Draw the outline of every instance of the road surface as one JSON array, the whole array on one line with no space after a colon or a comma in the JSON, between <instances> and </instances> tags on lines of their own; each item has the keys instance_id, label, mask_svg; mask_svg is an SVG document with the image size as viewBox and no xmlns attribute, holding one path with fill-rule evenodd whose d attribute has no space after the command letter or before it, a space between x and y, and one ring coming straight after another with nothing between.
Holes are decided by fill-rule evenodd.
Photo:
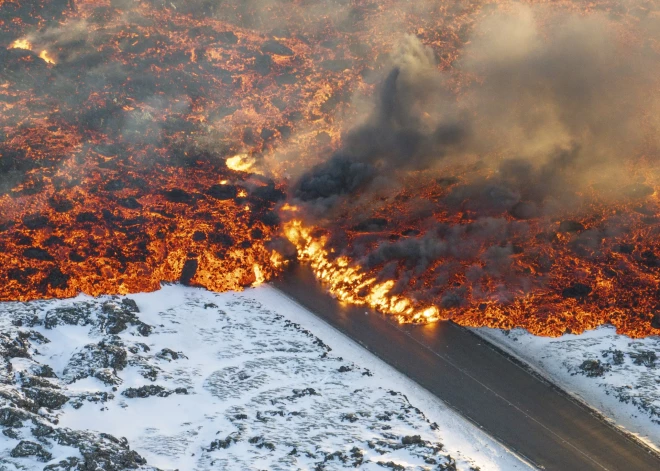
<instances>
[{"instance_id":1,"label":"road surface","mask_svg":"<svg viewBox=\"0 0 660 471\"><path fill-rule=\"evenodd\" d=\"M309 268L297 266L275 284L276 288L424 387L465 417L540 469L562 471L660 471L660 457L639 443L602 420L587 407L578 403L554 386L531 374L517 363L477 336L451 322L442 322L424 326L400 325L384 316L363 307L347 306L330 297L315 280Z\"/></svg>"}]
</instances>

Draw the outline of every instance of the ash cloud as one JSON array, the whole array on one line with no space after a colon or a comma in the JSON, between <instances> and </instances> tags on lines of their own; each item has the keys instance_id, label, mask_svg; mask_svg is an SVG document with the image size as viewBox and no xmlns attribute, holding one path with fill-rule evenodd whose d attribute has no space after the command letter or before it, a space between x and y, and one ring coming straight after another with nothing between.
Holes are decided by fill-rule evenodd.
<instances>
[{"instance_id":1,"label":"ash cloud","mask_svg":"<svg viewBox=\"0 0 660 471\"><path fill-rule=\"evenodd\" d=\"M658 127L653 117L657 110L653 91L660 66L654 53L621 38L614 21L599 14L580 16L566 13L554 14L520 5L507 13L496 13L479 22L452 69L439 72L433 51L408 35L393 56L390 72L383 80L367 121L345 133L342 146L330 159L307 172L299 180L294 194L299 200L326 209L347 196L370 191L373 182L411 170L439 169L459 161L473 161L493 171L487 180L468 177L466 184L456 188L447 203L470 200L478 213L480 201L486 206L485 215L512 210L524 219L580 205L581 193L588 190L602 198L626 197L632 186L644 186L642 181L621 182L626 163L634 162L643 146L657 148ZM458 96L449 90L459 85Z\"/></svg>"}]
</instances>

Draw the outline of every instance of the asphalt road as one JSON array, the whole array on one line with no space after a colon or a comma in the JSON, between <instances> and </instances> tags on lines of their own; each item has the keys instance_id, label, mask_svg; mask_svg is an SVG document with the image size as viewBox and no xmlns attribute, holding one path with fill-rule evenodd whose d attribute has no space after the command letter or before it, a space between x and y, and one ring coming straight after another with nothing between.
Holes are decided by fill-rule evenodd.
<instances>
[{"instance_id":1,"label":"asphalt road","mask_svg":"<svg viewBox=\"0 0 660 471\"><path fill-rule=\"evenodd\" d=\"M365 308L345 305L330 297L319 285L308 268L296 267L274 286L282 292L430 391L455 410L540 469L563 471L660 471L660 457L601 419L586 407L572 400L564 393L545 381L531 374L517 363L472 333L451 322L443 322L425 326L398 325L384 316Z\"/></svg>"}]
</instances>

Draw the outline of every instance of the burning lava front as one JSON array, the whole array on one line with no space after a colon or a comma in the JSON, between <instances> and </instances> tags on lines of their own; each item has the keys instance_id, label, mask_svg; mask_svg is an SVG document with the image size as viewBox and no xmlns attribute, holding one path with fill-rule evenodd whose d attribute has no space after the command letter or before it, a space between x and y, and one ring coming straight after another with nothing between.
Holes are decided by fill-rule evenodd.
<instances>
[{"instance_id":1,"label":"burning lava front","mask_svg":"<svg viewBox=\"0 0 660 471\"><path fill-rule=\"evenodd\" d=\"M457 2L240 0L141 1L9 0L0 2L0 296L1 301L154 290L164 281L177 281L219 291L240 289L278 276L291 258L309 264L331 292L346 302L369 305L404 322L430 322L447 318L470 326L523 327L538 335L577 333L608 322L630 337L660 334L660 203L658 196L660 17L656 2L508 2L465 0Z\"/></svg>"}]
</instances>

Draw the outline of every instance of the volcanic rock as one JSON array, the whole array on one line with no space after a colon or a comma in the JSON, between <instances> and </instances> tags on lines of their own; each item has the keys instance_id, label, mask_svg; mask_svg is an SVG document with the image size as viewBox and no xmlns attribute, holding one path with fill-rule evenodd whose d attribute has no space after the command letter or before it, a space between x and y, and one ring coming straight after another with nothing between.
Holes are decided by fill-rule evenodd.
<instances>
[{"instance_id":1,"label":"volcanic rock","mask_svg":"<svg viewBox=\"0 0 660 471\"><path fill-rule=\"evenodd\" d=\"M264 76L269 74L271 69L272 63L272 58L268 55L258 54L255 58L254 64L254 68L257 73Z\"/></svg>"},{"instance_id":2,"label":"volcanic rock","mask_svg":"<svg viewBox=\"0 0 660 471\"><path fill-rule=\"evenodd\" d=\"M235 44L238 42L238 38L234 32L230 31L224 31L222 32L214 32L214 37L219 41L223 42L227 44Z\"/></svg>"},{"instance_id":3,"label":"volcanic rock","mask_svg":"<svg viewBox=\"0 0 660 471\"><path fill-rule=\"evenodd\" d=\"M206 451L214 451L218 449L227 449L233 443L238 443L238 439L235 437L229 436L224 439L217 439L212 441Z\"/></svg>"},{"instance_id":4,"label":"volcanic rock","mask_svg":"<svg viewBox=\"0 0 660 471\"><path fill-rule=\"evenodd\" d=\"M209 242L215 244L219 244L225 247L230 247L234 244L234 240L231 236L226 233L222 232L214 232L210 234L209 233L208 238ZM195 265L195 270L197 268Z\"/></svg>"},{"instance_id":5,"label":"volcanic rock","mask_svg":"<svg viewBox=\"0 0 660 471\"><path fill-rule=\"evenodd\" d=\"M83 213L79 213L76 217L76 221L79 223L96 222L99 221L97 217L94 213L90 212L81 212Z\"/></svg>"},{"instance_id":6,"label":"volcanic rock","mask_svg":"<svg viewBox=\"0 0 660 471\"><path fill-rule=\"evenodd\" d=\"M73 262L79 263L85 261L86 259L87 258L75 251L71 251L69 254L69 260Z\"/></svg>"},{"instance_id":7,"label":"volcanic rock","mask_svg":"<svg viewBox=\"0 0 660 471\"><path fill-rule=\"evenodd\" d=\"M648 368L654 368L656 363L657 358L657 354L653 351L642 351L638 352L628 353L633 360L633 364L640 366L645 366Z\"/></svg>"},{"instance_id":8,"label":"volcanic rock","mask_svg":"<svg viewBox=\"0 0 660 471\"><path fill-rule=\"evenodd\" d=\"M200 242L206 240L207 236L206 235L203 231L196 231L193 233L192 240L196 242Z\"/></svg>"},{"instance_id":9,"label":"volcanic rock","mask_svg":"<svg viewBox=\"0 0 660 471\"><path fill-rule=\"evenodd\" d=\"M48 246L46 247L59 246L64 246L65 242L61 237L53 235L44 241L43 245Z\"/></svg>"},{"instance_id":10,"label":"volcanic rock","mask_svg":"<svg viewBox=\"0 0 660 471\"><path fill-rule=\"evenodd\" d=\"M188 193L184 190L177 188L173 189L165 192L165 196L167 200L171 202L178 203L191 204L193 201L193 196Z\"/></svg>"},{"instance_id":11,"label":"volcanic rock","mask_svg":"<svg viewBox=\"0 0 660 471\"><path fill-rule=\"evenodd\" d=\"M588 377L599 377L601 376L610 369L610 365L601 363L600 360L585 360L578 368Z\"/></svg>"},{"instance_id":12,"label":"volcanic rock","mask_svg":"<svg viewBox=\"0 0 660 471\"><path fill-rule=\"evenodd\" d=\"M177 360L181 357L185 358L185 356L179 352L176 352L168 348L164 348L156 355L158 358L163 359L168 361Z\"/></svg>"},{"instance_id":13,"label":"volcanic rock","mask_svg":"<svg viewBox=\"0 0 660 471\"><path fill-rule=\"evenodd\" d=\"M274 184L270 184L265 186L259 187L253 190L251 196L273 203L286 199L286 194L281 190L275 188Z\"/></svg>"},{"instance_id":14,"label":"volcanic rock","mask_svg":"<svg viewBox=\"0 0 660 471\"><path fill-rule=\"evenodd\" d=\"M290 56L294 55L293 50L275 40L269 40L263 44L261 48L262 52L267 53L283 56Z\"/></svg>"},{"instance_id":15,"label":"volcanic rock","mask_svg":"<svg viewBox=\"0 0 660 471\"><path fill-rule=\"evenodd\" d=\"M46 216L37 215L35 216L30 216L23 219L23 223L28 229L32 230L36 230L41 229L49 225L50 221Z\"/></svg>"},{"instance_id":16,"label":"volcanic rock","mask_svg":"<svg viewBox=\"0 0 660 471\"><path fill-rule=\"evenodd\" d=\"M22 427L23 421L29 420L33 416L28 412L15 407L2 407L0 410L0 425L6 427Z\"/></svg>"},{"instance_id":17,"label":"volcanic rock","mask_svg":"<svg viewBox=\"0 0 660 471\"><path fill-rule=\"evenodd\" d=\"M138 326L138 332L147 337L151 331L151 326L144 323L136 316L139 310L134 300L126 298L120 302L110 301L104 303L101 310L106 317L102 321L101 327L109 334L115 335L125 330L129 325Z\"/></svg>"},{"instance_id":18,"label":"volcanic rock","mask_svg":"<svg viewBox=\"0 0 660 471\"><path fill-rule=\"evenodd\" d=\"M52 269L42 283L42 289L49 286L52 288L63 288L67 286L70 276L65 274L57 267Z\"/></svg>"},{"instance_id":19,"label":"volcanic rock","mask_svg":"<svg viewBox=\"0 0 660 471\"><path fill-rule=\"evenodd\" d=\"M345 70L353 68L353 61L345 59L329 59L321 62L321 67L326 70L332 72L341 72Z\"/></svg>"},{"instance_id":20,"label":"volcanic rock","mask_svg":"<svg viewBox=\"0 0 660 471\"><path fill-rule=\"evenodd\" d=\"M424 440L422 440L420 435L415 435L411 436L406 436L402 437L402 444L405 445L423 445L425 444Z\"/></svg>"},{"instance_id":21,"label":"volcanic rock","mask_svg":"<svg viewBox=\"0 0 660 471\"><path fill-rule=\"evenodd\" d=\"M20 380L25 387L42 387L56 389L60 389L60 386L40 375L36 375L26 374L23 372L19 373ZM38 368L42 369L43 367Z\"/></svg>"},{"instance_id":22,"label":"volcanic rock","mask_svg":"<svg viewBox=\"0 0 660 471\"><path fill-rule=\"evenodd\" d=\"M73 354L67 365L63 371L63 379L69 384L86 377L93 376L98 378L106 384L118 384L122 381L116 376L116 371L121 370L127 366L127 352L122 342L117 338L109 338L98 343L85 345L83 349Z\"/></svg>"},{"instance_id":23,"label":"volcanic rock","mask_svg":"<svg viewBox=\"0 0 660 471\"><path fill-rule=\"evenodd\" d=\"M384 229L388 224L388 220L384 218L369 218L359 223L351 228L353 230L363 232L371 232L380 231Z\"/></svg>"},{"instance_id":24,"label":"volcanic rock","mask_svg":"<svg viewBox=\"0 0 660 471\"><path fill-rule=\"evenodd\" d=\"M121 198L117 201L119 205L124 207L128 209L138 209L142 207L142 205L138 202L136 198L132 197L129 197L125 198Z\"/></svg>"},{"instance_id":25,"label":"volcanic rock","mask_svg":"<svg viewBox=\"0 0 660 471\"><path fill-rule=\"evenodd\" d=\"M27 397L33 400L40 407L44 407L50 409L59 409L69 401L69 397L51 388L36 387L32 388L24 388L23 391Z\"/></svg>"},{"instance_id":26,"label":"volcanic rock","mask_svg":"<svg viewBox=\"0 0 660 471\"><path fill-rule=\"evenodd\" d=\"M0 351L5 358L31 358L28 349L29 343L24 339L19 336L13 336L6 333L0 333Z\"/></svg>"},{"instance_id":27,"label":"volcanic rock","mask_svg":"<svg viewBox=\"0 0 660 471\"><path fill-rule=\"evenodd\" d=\"M137 388L128 388L121 393L128 398L146 398L152 396L167 397L169 394L165 388L161 386L155 385L147 385Z\"/></svg>"},{"instance_id":28,"label":"volcanic rock","mask_svg":"<svg viewBox=\"0 0 660 471\"><path fill-rule=\"evenodd\" d=\"M237 187L233 185L223 185L217 184L212 186L207 190L206 194L214 198L221 200L225 200L232 199L236 198L238 191Z\"/></svg>"},{"instance_id":29,"label":"volcanic rock","mask_svg":"<svg viewBox=\"0 0 660 471\"><path fill-rule=\"evenodd\" d=\"M580 222L571 220L561 221L559 228L559 232L568 233L583 231L585 228Z\"/></svg>"},{"instance_id":30,"label":"volcanic rock","mask_svg":"<svg viewBox=\"0 0 660 471\"><path fill-rule=\"evenodd\" d=\"M635 245L631 244L627 244L623 243L625 244L621 244L617 247L617 251L624 254L631 254L633 253L635 249Z\"/></svg>"},{"instance_id":31,"label":"volcanic rock","mask_svg":"<svg viewBox=\"0 0 660 471\"><path fill-rule=\"evenodd\" d=\"M659 311L655 313L651 321L651 326L656 329L660 329L660 311Z\"/></svg>"},{"instance_id":32,"label":"volcanic rock","mask_svg":"<svg viewBox=\"0 0 660 471\"><path fill-rule=\"evenodd\" d=\"M122 392L122 395L128 398L147 398L152 396L167 397L173 394L188 394L187 388L177 388L174 390L168 390L161 386L157 385L146 385L138 388L128 388Z\"/></svg>"},{"instance_id":33,"label":"volcanic rock","mask_svg":"<svg viewBox=\"0 0 660 471\"><path fill-rule=\"evenodd\" d=\"M28 248L23 251L23 256L31 259L45 261L51 261L55 259L45 250L40 248Z\"/></svg>"},{"instance_id":34,"label":"volcanic rock","mask_svg":"<svg viewBox=\"0 0 660 471\"><path fill-rule=\"evenodd\" d=\"M54 197L49 199L49 204L56 212L61 213L66 213L74 208L74 204L70 200L63 198L56 198Z\"/></svg>"},{"instance_id":35,"label":"volcanic rock","mask_svg":"<svg viewBox=\"0 0 660 471\"><path fill-rule=\"evenodd\" d=\"M146 460L130 448L125 438L119 439L109 434L104 433L82 432L66 429L57 429L55 439L58 444L78 448L83 459L79 467L74 469L88 470L123 471L130 469L137 469L141 466L146 464Z\"/></svg>"},{"instance_id":36,"label":"volcanic rock","mask_svg":"<svg viewBox=\"0 0 660 471\"><path fill-rule=\"evenodd\" d=\"M51 464L43 468L44 471L77 471L81 469L81 462L78 458L74 457L69 457L55 464Z\"/></svg>"},{"instance_id":37,"label":"volcanic rock","mask_svg":"<svg viewBox=\"0 0 660 471\"><path fill-rule=\"evenodd\" d=\"M10 229L16 224L12 221L6 221L8 222L0 223L0 233Z\"/></svg>"},{"instance_id":38,"label":"volcanic rock","mask_svg":"<svg viewBox=\"0 0 660 471\"><path fill-rule=\"evenodd\" d=\"M653 267L660 266L660 259L654 252L650 250L646 250L641 253L642 260L644 264L650 267Z\"/></svg>"},{"instance_id":39,"label":"volcanic rock","mask_svg":"<svg viewBox=\"0 0 660 471\"><path fill-rule=\"evenodd\" d=\"M275 212L274 211L270 211L265 213L260 217L260 219L266 226L275 227L279 225L280 223L280 219L279 215Z\"/></svg>"},{"instance_id":40,"label":"volcanic rock","mask_svg":"<svg viewBox=\"0 0 660 471\"><path fill-rule=\"evenodd\" d=\"M514 218L523 220L530 219L538 216L538 207L532 202L519 202L511 208L509 212Z\"/></svg>"},{"instance_id":41,"label":"volcanic rock","mask_svg":"<svg viewBox=\"0 0 660 471\"><path fill-rule=\"evenodd\" d=\"M628 186L624 190L624 194L628 197L636 199L644 198L654 193L653 187L643 184L633 184Z\"/></svg>"},{"instance_id":42,"label":"volcanic rock","mask_svg":"<svg viewBox=\"0 0 660 471\"><path fill-rule=\"evenodd\" d=\"M575 283L571 287L565 288L562 292L562 297L567 298L581 299L587 296L592 292L592 288L584 284L580 283Z\"/></svg>"},{"instance_id":43,"label":"volcanic rock","mask_svg":"<svg viewBox=\"0 0 660 471\"><path fill-rule=\"evenodd\" d=\"M117 179L115 180L111 180L106 183L104 189L107 191L111 192L123 190L126 186L126 183L122 180Z\"/></svg>"},{"instance_id":44,"label":"volcanic rock","mask_svg":"<svg viewBox=\"0 0 660 471\"><path fill-rule=\"evenodd\" d=\"M189 286L193 277L195 276L198 266L198 259L190 259L185 262L179 279L180 283L186 286Z\"/></svg>"},{"instance_id":45,"label":"volcanic rock","mask_svg":"<svg viewBox=\"0 0 660 471\"><path fill-rule=\"evenodd\" d=\"M63 307L59 307L47 312L43 322L46 329L51 329L59 325L67 324L68 325L88 325L93 323L89 309L83 304L78 305Z\"/></svg>"},{"instance_id":46,"label":"volcanic rock","mask_svg":"<svg viewBox=\"0 0 660 471\"><path fill-rule=\"evenodd\" d=\"M28 441L23 439L10 453L10 457L11 456L15 458L33 456L38 460L43 462L47 462L52 459L52 454L46 450L43 446L35 442Z\"/></svg>"}]
</instances>

